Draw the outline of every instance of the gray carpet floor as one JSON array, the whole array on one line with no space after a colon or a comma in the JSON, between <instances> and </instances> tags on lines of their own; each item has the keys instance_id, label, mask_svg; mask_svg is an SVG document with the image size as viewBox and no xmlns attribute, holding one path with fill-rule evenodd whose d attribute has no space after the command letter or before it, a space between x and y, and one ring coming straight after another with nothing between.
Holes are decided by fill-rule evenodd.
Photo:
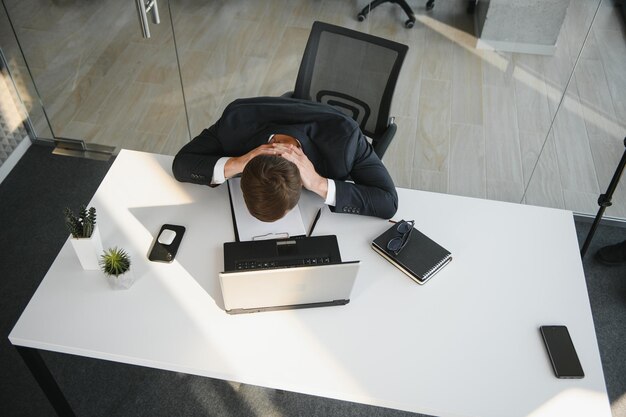
<instances>
[{"instance_id":1,"label":"gray carpet floor","mask_svg":"<svg viewBox=\"0 0 626 417\"><path fill-rule=\"evenodd\" d=\"M11 173L0 185L0 338L0 416L55 416L53 410L7 337L67 237L62 212L65 206L87 204L112 163L51 155L51 147L32 146ZM78 416L277 416L420 416L410 413L211 379L43 351L42 356ZM584 262L585 272L608 391L614 417L626 417L626 350L622 347L626 337L626 267L604 267L593 260L593 254L599 247L626 239L626 229L600 226ZM578 240L583 241L590 224L577 221Z\"/></svg>"}]
</instances>

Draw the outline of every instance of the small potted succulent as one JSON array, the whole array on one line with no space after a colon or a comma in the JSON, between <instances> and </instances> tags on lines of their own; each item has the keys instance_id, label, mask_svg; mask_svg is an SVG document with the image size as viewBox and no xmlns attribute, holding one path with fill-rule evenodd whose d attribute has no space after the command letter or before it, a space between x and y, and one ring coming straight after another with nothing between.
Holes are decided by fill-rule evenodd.
<instances>
[{"instance_id":1,"label":"small potted succulent","mask_svg":"<svg viewBox=\"0 0 626 417\"><path fill-rule=\"evenodd\" d=\"M115 247L103 251L99 263L102 270L105 274L111 286L115 289L127 289L134 283L134 277L130 268L131 264L131 258L125 250Z\"/></svg>"},{"instance_id":2,"label":"small potted succulent","mask_svg":"<svg viewBox=\"0 0 626 417\"><path fill-rule=\"evenodd\" d=\"M71 234L70 240L76 254L83 268L87 270L97 270L99 266L98 261L98 256L103 250L99 231L96 222L96 210L93 206L88 209L83 205L79 207L78 215L74 214L70 208L66 208L64 212L66 226Z\"/></svg>"}]
</instances>

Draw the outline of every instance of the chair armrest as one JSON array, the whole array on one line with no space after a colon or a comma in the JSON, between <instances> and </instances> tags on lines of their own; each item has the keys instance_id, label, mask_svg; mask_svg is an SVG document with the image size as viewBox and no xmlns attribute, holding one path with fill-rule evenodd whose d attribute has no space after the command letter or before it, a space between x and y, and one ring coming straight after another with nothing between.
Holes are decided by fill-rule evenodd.
<instances>
[{"instance_id":1,"label":"chair armrest","mask_svg":"<svg viewBox=\"0 0 626 417\"><path fill-rule=\"evenodd\" d=\"M377 140L373 140L373 146L374 150L378 156L381 160L387 149L397 130L397 126L392 119L387 128L383 133Z\"/></svg>"}]
</instances>

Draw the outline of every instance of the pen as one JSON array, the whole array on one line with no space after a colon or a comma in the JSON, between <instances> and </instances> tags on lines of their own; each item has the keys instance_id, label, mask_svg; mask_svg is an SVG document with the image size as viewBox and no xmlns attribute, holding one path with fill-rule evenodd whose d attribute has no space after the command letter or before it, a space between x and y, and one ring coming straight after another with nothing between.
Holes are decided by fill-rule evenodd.
<instances>
[{"instance_id":1,"label":"pen","mask_svg":"<svg viewBox=\"0 0 626 417\"><path fill-rule=\"evenodd\" d=\"M317 213L311 226L309 231L308 236L309 237L311 236L318 221L321 215L322 208L320 208Z\"/></svg>"}]
</instances>

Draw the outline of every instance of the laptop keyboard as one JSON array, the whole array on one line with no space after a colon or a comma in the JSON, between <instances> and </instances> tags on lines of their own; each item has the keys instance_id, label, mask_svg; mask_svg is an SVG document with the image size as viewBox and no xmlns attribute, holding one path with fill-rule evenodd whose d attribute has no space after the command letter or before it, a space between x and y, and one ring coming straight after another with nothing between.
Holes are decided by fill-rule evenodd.
<instances>
[{"instance_id":1,"label":"laptop keyboard","mask_svg":"<svg viewBox=\"0 0 626 417\"><path fill-rule=\"evenodd\" d=\"M303 266L315 265L330 264L330 256L323 256L321 257L315 257L296 259L283 259L279 261L275 260L253 260L235 261L235 269L238 270L266 269Z\"/></svg>"}]
</instances>

